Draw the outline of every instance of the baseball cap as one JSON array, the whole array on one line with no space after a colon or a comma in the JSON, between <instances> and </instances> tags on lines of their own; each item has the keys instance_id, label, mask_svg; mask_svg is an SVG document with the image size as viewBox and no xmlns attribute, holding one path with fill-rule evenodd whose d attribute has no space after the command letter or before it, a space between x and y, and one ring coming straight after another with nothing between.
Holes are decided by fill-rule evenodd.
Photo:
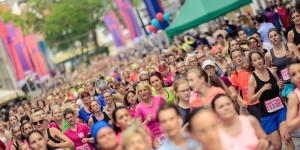
<instances>
[{"instance_id":1,"label":"baseball cap","mask_svg":"<svg viewBox=\"0 0 300 150\"><path fill-rule=\"evenodd\" d=\"M210 65L213 66L215 66L214 62L213 62L210 60L205 60L202 65L203 70L206 66Z\"/></svg>"}]
</instances>

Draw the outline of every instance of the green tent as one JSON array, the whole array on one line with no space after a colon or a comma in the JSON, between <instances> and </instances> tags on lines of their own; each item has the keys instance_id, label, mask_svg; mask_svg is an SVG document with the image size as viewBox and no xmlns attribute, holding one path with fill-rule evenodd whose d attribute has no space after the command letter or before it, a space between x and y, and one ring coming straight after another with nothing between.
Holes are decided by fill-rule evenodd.
<instances>
[{"instance_id":1,"label":"green tent","mask_svg":"<svg viewBox=\"0 0 300 150\"><path fill-rule=\"evenodd\" d=\"M203 23L205 23L220 16L224 15L227 13L239 8L252 2L252 0L186 0L185 4L184 4L179 13L175 19L166 30L167 35L170 37L181 33L189 29L197 26Z\"/></svg>"}]
</instances>

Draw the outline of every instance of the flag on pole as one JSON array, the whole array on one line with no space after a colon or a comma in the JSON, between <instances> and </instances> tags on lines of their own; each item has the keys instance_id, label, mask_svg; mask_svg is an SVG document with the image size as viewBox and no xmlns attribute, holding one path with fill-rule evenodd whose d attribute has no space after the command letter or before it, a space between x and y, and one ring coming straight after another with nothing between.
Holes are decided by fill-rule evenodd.
<instances>
[{"instance_id":1,"label":"flag on pole","mask_svg":"<svg viewBox=\"0 0 300 150\"><path fill-rule=\"evenodd\" d=\"M27 49L25 44L24 37L22 32L22 28L20 27L18 27L14 29L15 31L16 36L18 41L20 45L20 47L24 56L26 63L28 66L31 72L34 73L35 71L32 61L30 57Z\"/></svg>"},{"instance_id":2,"label":"flag on pole","mask_svg":"<svg viewBox=\"0 0 300 150\"><path fill-rule=\"evenodd\" d=\"M142 35L142 32L140 28L135 15L130 1L128 0L114 0L119 10L125 24L127 29L129 30L130 38L132 40L133 40L138 37Z\"/></svg>"},{"instance_id":3,"label":"flag on pole","mask_svg":"<svg viewBox=\"0 0 300 150\"><path fill-rule=\"evenodd\" d=\"M48 70L43 57L40 51L39 47L35 38L34 34L30 34L30 35L25 36L25 43L28 50L35 69L38 75L40 82L42 82L49 78L50 77L48 71Z\"/></svg>"},{"instance_id":4,"label":"flag on pole","mask_svg":"<svg viewBox=\"0 0 300 150\"><path fill-rule=\"evenodd\" d=\"M113 11L109 11L104 17L104 21L106 25L113 37L114 42L117 48L121 48L125 46L126 44L126 39L122 32L120 24L114 12Z\"/></svg>"},{"instance_id":5,"label":"flag on pole","mask_svg":"<svg viewBox=\"0 0 300 150\"><path fill-rule=\"evenodd\" d=\"M6 50L7 53L10 58L11 61L14 67L14 69L16 77L17 83L17 87L22 87L26 82L24 71L22 65L22 63L19 57L18 53L13 44L12 38L10 36L5 24L4 23L2 19L0 19L0 36L5 46Z\"/></svg>"}]
</instances>

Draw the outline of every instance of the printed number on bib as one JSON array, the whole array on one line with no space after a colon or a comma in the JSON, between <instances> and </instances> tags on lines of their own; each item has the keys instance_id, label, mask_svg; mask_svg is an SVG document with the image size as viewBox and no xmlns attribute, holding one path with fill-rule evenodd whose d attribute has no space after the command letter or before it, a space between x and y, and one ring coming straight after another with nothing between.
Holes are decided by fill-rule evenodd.
<instances>
[{"instance_id":1,"label":"printed number on bib","mask_svg":"<svg viewBox=\"0 0 300 150\"><path fill-rule=\"evenodd\" d=\"M270 100L268 100L264 102L267 110L269 113L275 112L275 111L279 110L284 107L284 106L280 98L281 97L278 97L274 98Z\"/></svg>"},{"instance_id":2,"label":"printed number on bib","mask_svg":"<svg viewBox=\"0 0 300 150\"><path fill-rule=\"evenodd\" d=\"M162 133L164 134L162 134L157 137L159 144L161 144L168 138L166 134Z\"/></svg>"},{"instance_id":3,"label":"printed number on bib","mask_svg":"<svg viewBox=\"0 0 300 150\"><path fill-rule=\"evenodd\" d=\"M289 73L288 72L288 68L284 68L286 69L281 70L281 74L284 81L285 79L285 81L290 79Z\"/></svg>"},{"instance_id":4,"label":"printed number on bib","mask_svg":"<svg viewBox=\"0 0 300 150\"><path fill-rule=\"evenodd\" d=\"M76 148L76 150L90 150L90 148L87 143L81 146Z\"/></svg>"}]
</instances>

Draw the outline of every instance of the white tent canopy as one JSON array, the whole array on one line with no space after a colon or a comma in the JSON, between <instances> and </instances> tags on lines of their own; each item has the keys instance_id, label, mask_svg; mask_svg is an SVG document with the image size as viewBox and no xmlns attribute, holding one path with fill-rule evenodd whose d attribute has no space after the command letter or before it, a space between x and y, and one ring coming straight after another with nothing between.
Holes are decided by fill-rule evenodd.
<instances>
[{"instance_id":1,"label":"white tent canopy","mask_svg":"<svg viewBox=\"0 0 300 150\"><path fill-rule=\"evenodd\" d=\"M17 97L24 96L24 92L23 92L19 90L0 90L0 106L2 106L9 103L10 102L16 99Z\"/></svg>"}]
</instances>

